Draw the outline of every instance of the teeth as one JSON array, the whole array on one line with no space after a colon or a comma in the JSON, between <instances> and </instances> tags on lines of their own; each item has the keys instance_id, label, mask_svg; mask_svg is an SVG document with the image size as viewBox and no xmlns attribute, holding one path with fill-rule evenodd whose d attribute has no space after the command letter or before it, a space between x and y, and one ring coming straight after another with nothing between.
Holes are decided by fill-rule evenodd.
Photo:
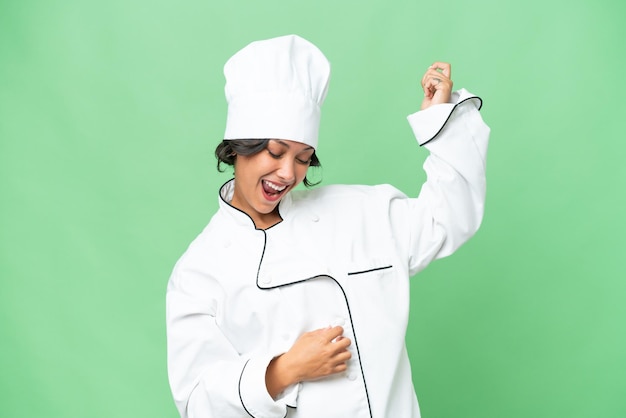
<instances>
[{"instance_id":1,"label":"teeth","mask_svg":"<svg viewBox=\"0 0 626 418\"><path fill-rule=\"evenodd\" d=\"M265 184L278 192L284 191L283 190L287 187L285 186L280 187L268 181L265 181Z\"/></svg>"}]
</instances>

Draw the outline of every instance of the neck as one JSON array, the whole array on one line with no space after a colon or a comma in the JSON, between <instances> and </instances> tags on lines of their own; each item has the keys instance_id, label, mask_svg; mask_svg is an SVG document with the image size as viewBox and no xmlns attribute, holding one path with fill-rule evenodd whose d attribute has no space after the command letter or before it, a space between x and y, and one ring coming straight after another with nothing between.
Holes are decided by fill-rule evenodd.
<instances>
[{"instance_id":1,"label":"neck","mask_svg":"<svg viewBox=\"0 0 626 418\"><path fill-rule=\"evenodd\" d=\"M278 212L278 208L272 212L268 214L258 215L252 218L256 228L265 230L281 222L282 218Z\"/></svg>"}]
</instances>

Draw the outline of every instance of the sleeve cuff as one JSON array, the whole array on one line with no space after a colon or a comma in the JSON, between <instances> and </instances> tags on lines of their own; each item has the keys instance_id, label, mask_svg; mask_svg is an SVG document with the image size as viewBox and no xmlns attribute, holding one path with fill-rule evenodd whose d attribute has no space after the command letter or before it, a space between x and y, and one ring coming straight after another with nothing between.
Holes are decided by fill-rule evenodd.
<instances>
[{"instance_id":1,"label":"sleeve cuff","mask_svg":"<svg viewBox=\"0 0 626 418\"><path fill-rule=\"evenodd\" d=\"M298 385L294 385L283 392L279 398L275 401L267 392L265 380L267 367L274 356L264 356L258 358L250 359L245 365L242 371L239 384L239 389L240 399L245 410L252 416L256 418L269 418L282 417L286 416L286 411L287 405L295 407Z\"/></svg>"},{"instance_id":2,"label":"sleeve cuff","mask_svg":"<svg viewBox=\"0 0 626 418\"><path fill-rule=\"evenodd\" d=\"M482 99L470 93L466 89L461 89L451 94L451 103L434 105L426 109L412 114L407 117L416 138L421 147L436 138L450 118L455 109L462 104L467 102L478 110L482 107Z\"/></svg>"},{"instance_id":3,"label":"sleeve cuff","mask_svg":"<svg viewBox=\"0 0 626 418\"><path fill-rule=\"evenodd\" d=\"M297 398L301 383L296 384L292 385L287 388L278 396L277 401L284 402L288 406L292 408L296 408L297 404Z\"/></svg>"}]
</instances>

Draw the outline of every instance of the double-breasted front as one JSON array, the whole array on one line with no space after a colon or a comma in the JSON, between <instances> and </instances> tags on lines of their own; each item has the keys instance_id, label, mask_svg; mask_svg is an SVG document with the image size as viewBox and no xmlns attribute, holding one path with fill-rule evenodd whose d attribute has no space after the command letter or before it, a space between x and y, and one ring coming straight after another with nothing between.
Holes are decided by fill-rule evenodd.
<instances>
[{"instance_id":1,"label":"double-breasted front","mask_svg":"<svg viewBox=\"0 0 626 418\"><path fill-rule=\"evenodd\" d=\"M435 106L408 117L419 142L431 151L424 165L428 178L417 198L410 198L390 185L368 186L335 185L289 192L278 205L282 221L267 230L256 229L250 217L229 204L234 188L233 179L220 189L220 208L175 266L167 289L168 368L173 395L182 417L377 417L420 417L405 342L409 305L409 278L435 259L449 255L474 234L482 219L485 191L485 162L489 130L479 115L480 100L463 90L453 93L453 103ZM352 355L346 372L314 381L301 382L285 390L276 401L270 397L265 386L265 371L272 358L287 351L303 332L339 324L352 343L349 349Z\"/></svg>"}]
</instances>

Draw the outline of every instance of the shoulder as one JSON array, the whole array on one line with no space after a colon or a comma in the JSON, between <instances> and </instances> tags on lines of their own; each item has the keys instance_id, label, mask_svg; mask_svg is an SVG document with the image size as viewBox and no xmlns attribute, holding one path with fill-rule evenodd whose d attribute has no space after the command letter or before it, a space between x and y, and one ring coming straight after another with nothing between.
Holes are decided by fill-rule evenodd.
<instances>
[{"instance_id":1,"label":"shoulder","mask_svg":"<svg viewBox=\"0 0 626 418\"><path fill-rule=\"evenodd\" d=\"M334 185L324 186L308 190L299 190L293 192L293 203L299 205L304 204L317 206L336 205L348 205L361 204L365 202L372 204L376 202L383 203L395 198L405 198L406 195L394 187L388 184L372 185L344 185L338 184Z\"/></svg>"},{"instance_id":2,"label":"shoulder","mask_svg":"<svg viewBox=\"0 0 626 418\"><path fill-rule=\"evenodd\" d=\"M208 224L202 230L189 244L177 261L174 267L173 274L190 269L198 268L198 266L206 266L208 261L212 259L215 254L220 250L223 245L221 238L225 238L224 230L227 229L227 218L218 210L212 217Z\"/></svg>"},{"instance_id":3,"label":"shoulder","mask_svg":"<svg viewBox=\"0 0 626 418\"><path fill-rule=\"evenodd\" d=\"M327 219L333 219L337 222L344 224L358 224L364 222L382 222L389 217L390 207L395 200L408 198L403 193L394 187L387 184L379 185L335 185L325 186L309 190L302 190L293 196L293 210L298 213L316 214Z\"/></svg>"}]
</instances>

